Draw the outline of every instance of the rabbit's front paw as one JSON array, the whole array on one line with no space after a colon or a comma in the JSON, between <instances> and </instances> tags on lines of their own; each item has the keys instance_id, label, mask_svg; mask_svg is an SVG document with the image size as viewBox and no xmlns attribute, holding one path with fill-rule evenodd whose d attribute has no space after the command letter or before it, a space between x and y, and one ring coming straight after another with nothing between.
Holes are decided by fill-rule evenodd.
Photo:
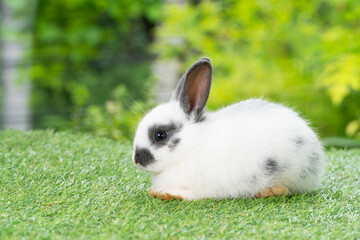
<instances>
[{"instance_id":1,"label":"rabbit's front paw","mask_svg":"<svg viewBox=\"0 0 360 240\"><path fill-rule=\"evenodd\" d=\"M163 200L172 200L177 199L184 200L184 199L181 195L177 195L162 191L158 190L151 190L150 193L150 195L156 198L159 198Z\"/></svg>"},{"instance_id":2,"label":"rabbit's front paw","mask_svg":"<svg viewBox=\"0 0 360 240\"><path fill-rule=\"evenodd\" d=\"M191 192L186 189L180 188L173 188L175 189L159 190L152 190L150 191L150 195L156 198L159 198L163 200L172 200L176 199L185 200L193 200L195 199L191 193Z\"/></svg>"},{"instance_id":3,"label":"rabbit's front paw","mask_svg":"<svg viewBox=\"0 0 360 240\"><path fill-rule=\"evenodd\" d=\"M280 185L278 185L273 187L267 188L261 191L256 194L255 193L255 198L259 198L275 196L278 197L282 196L286 194L289 194L289 191L287 187Z\"/></svg>"}]
</instances>

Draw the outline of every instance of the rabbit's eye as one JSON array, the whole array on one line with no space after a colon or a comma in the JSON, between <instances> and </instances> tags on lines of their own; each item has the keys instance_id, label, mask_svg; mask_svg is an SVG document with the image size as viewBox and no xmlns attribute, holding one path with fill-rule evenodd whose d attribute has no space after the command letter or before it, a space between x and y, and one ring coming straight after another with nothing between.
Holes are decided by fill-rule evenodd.
<instances>
[{"instance_id":1,"label":"rabbit's eye","mask_svg":"<svg viewBox=\"0 0 360 240\"><path fill-rule=\"evenodd\" d=\"M156 132L154 136L155 140L158 141L162 141L166 139L167 138L167 134L166 131L162 130L160 130Z\"/></svg>"}]
</instances>

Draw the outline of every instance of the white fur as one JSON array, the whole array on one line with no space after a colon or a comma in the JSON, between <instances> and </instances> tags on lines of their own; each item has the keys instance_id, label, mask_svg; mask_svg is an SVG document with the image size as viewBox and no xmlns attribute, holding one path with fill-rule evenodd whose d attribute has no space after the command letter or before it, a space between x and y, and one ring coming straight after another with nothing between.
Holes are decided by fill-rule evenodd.
<instances>
[{"instance_id":1,"label":"white fur","mask_svg":"<svg viewBox=\"0 0 360 240\"><path fill-rule=\"evenodd\" d=\"M179 195L188 200L207 198L222 199L220 198L252 197L261 190L278 185L286 186L292 194L312 191L320 185L323 171L324 157L323 149L315 134L301 117L295 112L281 105L258 99L250 99L221 109L215 112L204 114L206 120L197 122L193 116L185 113L181 107L181 103L174 98L168 103L159 105L147 114L139 124L134 141L134 149L145 148L149 150L154 157L155 161L145 167L138 166L142 169L152 173L152 190L175 195ZM149 128L154 125L172 123L182 124L182 128L174 134L180 141L175 148L153 146L149 136ZM275 160L278 165L278 171L269 174L266 163L270 159Z\"/></svg>"},{"instance_id":2,"label":"white fur","mask_svg":"<svg viewBox=\"0 0 360 240\"><path fill-rule=\"evenodd\" d=\"M134 147L139 146L149 148L157 161L144 169L152 173L153 190L179 195L188 200L204 198L221 198L252 197L258 192L268 187L279 185L284 185L293 193L302 193L314 190L320 185L323 168L323 162L324 156L322 147L313 131L309 128L304 120L299 117L297 113L281 105L258 99L250 99L227 107L213 113L206 114L206 120L198 124L186 119L186 116L175 101L158 106L149 113L139 125L134 142ZM151 124L168 123L172 121L184 123L178 135L181 141L173 151L166 147L154 149L151 145L147 135L148 128ZM284 169L279 174L272 176L265 176L264 171L264 162L270 157L276 159ZM299 136L304 140L304 145L298 146L295 142ZM316 162L310 162L314 154L320 156ZM301 176L308 167L313 170L306 170L306 176Z\"/></svg>"}]
</instances>

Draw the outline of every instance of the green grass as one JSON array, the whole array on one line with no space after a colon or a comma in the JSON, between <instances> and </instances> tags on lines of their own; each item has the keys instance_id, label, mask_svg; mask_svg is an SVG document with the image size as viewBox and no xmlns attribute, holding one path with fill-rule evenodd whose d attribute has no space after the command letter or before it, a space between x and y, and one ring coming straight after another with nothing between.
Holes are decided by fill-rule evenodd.
<instances>
[{"instance_id":1,"label":"green grass","mask_svg":"<svg viewBox=\"0 0 360 240\"><path fill-rule=\"evenodd\" d=\"M359 178L360 164L360 149L346 150L328 150L327 170L322 188L314 194L292 196L288 198L213 200L202 200L191 202L174 201L167 202L151 198L147 193L150 186L150 175L135 168L131 161L131 143L121 143L89 135L40 131L24 133L16 131L1 131L0 139L0 239L19 238L58 239L69 238L92 239L179 239L212 239L217 238L234 239L294 239L360 239L360 182Z\"/></svg>"}]
</instances>

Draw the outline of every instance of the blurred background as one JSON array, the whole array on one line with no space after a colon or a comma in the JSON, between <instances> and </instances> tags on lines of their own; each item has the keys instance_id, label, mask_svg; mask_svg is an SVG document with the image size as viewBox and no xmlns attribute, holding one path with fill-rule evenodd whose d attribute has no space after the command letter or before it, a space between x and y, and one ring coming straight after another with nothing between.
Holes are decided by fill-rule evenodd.
<instances>
[{"instance_id":1,"label":"blurred background","mask_svg":"<svg viewBox=\"0 0 360 240\"><path fill-rule=\"evenodd\" d=\"M331 145L355 146L360 138L360 0L317 0L309 1L287 0L259 0L255 1L235 0L212 1L208 0L35 0L0 0L1 19L0 52L1 56L0 75L0 128L35 129L46 129L84 131L121 140L131 140L139 120L147 110L159 102L167 100L181 75L199 57L206 56L211 58L214 70L213 85L208 105L208 109L215 109L250 97L261 97L285 104L302 113L321 137Z\"/></svg>"}]
</instances>

